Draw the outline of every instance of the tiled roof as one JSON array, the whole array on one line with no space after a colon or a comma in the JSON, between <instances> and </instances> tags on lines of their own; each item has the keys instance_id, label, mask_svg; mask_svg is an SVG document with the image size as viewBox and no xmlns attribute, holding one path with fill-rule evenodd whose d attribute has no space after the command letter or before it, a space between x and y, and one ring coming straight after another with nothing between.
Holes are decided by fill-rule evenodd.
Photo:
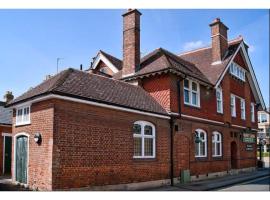
<instances>
[{"instance_id":1,"label":"tiled roof","mask_svg":"<svg viewBox=\"0 0 270 200\"><path fill-rule=\"evenodd\" d=\"M0 101L0 125L3 124L1 125L5 124L3 125L8 125L12 124L12 110L10 108L6 108L4 107L6 104L6 102L4 102Z\"/></svg>"},{"instance_id":2,"label":"tiled roof","mask_svg":"<svg viewBox=\"0 0 270 200\"><path fill-rule=\"evenodd\" d=\"M211 47L203 48L196 50L184 53L179 55L179 57L194 64L207 78L213 85L215 85L228 64L233 56L239 45L243 40L241 37L238 38L229 42L229 48L228 52L222 62L219 64L212 65L212 52L211 54L212 49Z\"/></svg>"},{"instance_id":3,"label":"tiled roof","mask_svg":"<svg viewBox=\"0 0 270 200\"><path fill-rule=\"evenodd\" d=\"M160 114L167 115L167 112L156 102L154 98L140 87L134 85L95 74L91 74L81 71L70 68L61 72L20 96L8 104L13 105L22 102L47 94L55 94L77 98L92 101L134 109L138 110L143 111Z\"/></svg>"},{"instance_id":4,"label":"tiled roof","mask_svg":"<svg viewBox=\"0 0 270 200\"><path fill-rule=\"evenodd\" d=\"M141 59L141 62L140 69L131 77L135 77L140 76L146 74L164 70L168 69L172 69L182 73L188 76L193 77L202 81L209 84L211 83L209 81L202 72L199 69L198 70L194 64L181 58L170 52L162 48L159 48L150 53Z\"/></svg>"}]
</instances>

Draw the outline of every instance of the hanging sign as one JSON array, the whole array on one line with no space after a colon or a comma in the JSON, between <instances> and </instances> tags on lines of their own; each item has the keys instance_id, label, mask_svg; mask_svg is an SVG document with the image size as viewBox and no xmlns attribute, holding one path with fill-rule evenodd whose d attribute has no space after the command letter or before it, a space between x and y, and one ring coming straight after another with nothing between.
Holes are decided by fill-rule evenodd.
<instances>
[{"instance_id":1,"label":"hanging sign","mask_svg":"<svg viewBox=\"0 0 270 200\"><path fill-rule=\"evenodd\" d=\"M253 151L253 145L251 144L246 144L246 151Z\"/></svg>"},{"instance_id":2,"label":"hanging sign","mask_svg":"<svg viewBox=\"0 0 270 200\"><path fill-rule=\"evenodd\" d=\"M251 133L243 133L243 142L248 143L255 143L256 141L256 139L255 134Z\"/></svg>"}]
</instances>

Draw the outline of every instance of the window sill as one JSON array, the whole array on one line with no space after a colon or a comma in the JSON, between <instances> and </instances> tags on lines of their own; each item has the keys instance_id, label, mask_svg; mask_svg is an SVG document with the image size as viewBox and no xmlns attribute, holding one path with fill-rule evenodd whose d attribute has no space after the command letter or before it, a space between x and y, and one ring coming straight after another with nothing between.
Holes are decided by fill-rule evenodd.
<instances>
[{"instance_id":1,"label":"window sill","mask_svg":"<svg viewBox=\"0 0 270 200\"><path fill-rule=\"evenodd\" d=\"M217 115L222 115L223 117L224 113L222 112L217 112Z\"/></svg>"},{"instance_id":2,"label":"window sill","mask_svg":"<svg viewBox=\"0 0 270 200\"><path fill-rule=\"evenodd\" d=\"M185 106L197 109L200 109L202 107L194 105L190 104L184 103Z\"/></svg>"},{"instance_id":3,"label":"window sill","mask_svg":"<svg viewBox=\"0 0 270 200\"><path fill-rule=\"evenodd\" d=\"M31 122L29 122L27 123L15 124L15 127L19 127L24 126L31 125Z\"/></svg>"},{"instance_id":4,"label":"window sill","mask_svg":"<svg viewBox=\"0 0 270 200\"><path fill-rule=\"evenodd\" d=\"M133 157L133 161L143 162L147 162L156 161L156 157Z\"/></svg>"},{"instance_id":5,"label":"window sill","mask_svg":"<svg viewBox=\"0 0 270 200\"><path fill-rule=\"evenodd\" d=\"M222 160L223 159L222 155L217 155L219 156L212 156L212 159L215 160Z\"/></svg>"}]
</instances>

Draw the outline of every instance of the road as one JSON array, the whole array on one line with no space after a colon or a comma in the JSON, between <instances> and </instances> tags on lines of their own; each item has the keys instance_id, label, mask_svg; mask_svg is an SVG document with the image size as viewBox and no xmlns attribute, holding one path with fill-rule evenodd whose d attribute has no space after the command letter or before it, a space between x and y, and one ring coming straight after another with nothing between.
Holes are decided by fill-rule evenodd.
<instances>
[{"instance_id":1,"label":"road","mask_svg":"<svg viewBox=\"0 0 270 200\"><path fill-rule=\"evenodd\" d=\"M268 177L264 177L258 178L254 180L245 182L229 187L218 190L221 191L270 191L270 176L266 176Z\"/></svg>"}]
</instances>

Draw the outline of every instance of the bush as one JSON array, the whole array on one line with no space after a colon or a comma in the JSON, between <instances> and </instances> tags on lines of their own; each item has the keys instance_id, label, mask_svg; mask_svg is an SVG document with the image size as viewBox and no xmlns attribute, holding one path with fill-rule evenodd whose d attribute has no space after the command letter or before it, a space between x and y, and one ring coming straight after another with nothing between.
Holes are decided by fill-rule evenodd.
<instances>
[{"instance_id":1,"label":"bush","mask_svg":"<svg viewBox=\"0 0 270 200\"><path fill-rule=\"evenodd\" d=\"M262 157L269 157L270 156L269 152L262 152ZM258 150L257 152L257 157L261 156L260 155L260 152Z\"/></svg>"}]
</instances>

